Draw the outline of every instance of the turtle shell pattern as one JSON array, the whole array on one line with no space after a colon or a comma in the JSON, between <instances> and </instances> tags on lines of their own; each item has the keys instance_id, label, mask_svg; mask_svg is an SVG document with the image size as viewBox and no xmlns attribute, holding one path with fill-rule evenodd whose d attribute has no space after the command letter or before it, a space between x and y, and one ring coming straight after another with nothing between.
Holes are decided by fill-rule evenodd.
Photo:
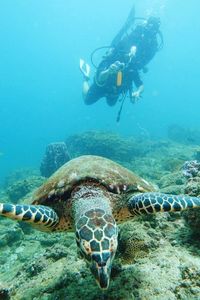
<instances>
[{"instance_id":1,"label":"turtle shell pattern","mask_svg":"<svg viewBox=\"0 0 200 300\"><path fill-rule=\"evenodd\" d=\"M118 164L108 159L98 156L86 155L71 160L65 164L54 173L35 193L33 197L34 201L32 203L35 205L44 205L52 207L57 213L60 219L60 226L59 230L73 230L73 218L71 214L71 203L70 199L73 189L82 184L90 184L94 183L105 188L111 195L111 203L113 201L113 214L115 217L115 210L119 210L123 205L123 201L127 201L127 196L122 197L122 194L127 195L127 193L132 193L154 191L155 187L136 175L132 172Z\"/></svg>"}]
</instances>

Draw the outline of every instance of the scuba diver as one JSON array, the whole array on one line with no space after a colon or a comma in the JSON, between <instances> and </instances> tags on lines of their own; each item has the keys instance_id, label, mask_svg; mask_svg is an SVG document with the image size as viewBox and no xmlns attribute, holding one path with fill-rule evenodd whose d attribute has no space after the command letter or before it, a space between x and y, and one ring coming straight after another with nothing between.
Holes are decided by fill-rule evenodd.
<instances>
[{"instance_id":1,"label":"scuba diver","mask_svg":"<svg viewBox=\"0 0 200 300\"><path fill-rule=\"evenodd\" d=\"M160 27L160 19L152 16L147 19L139 18L135 18L135 11L133 6L127 20L124 25L114 39L109 47L101 47L92 52L104 48L109 48L102 60L97 68L94 78L93 84L89 86L90 72L90 66L82 59L80 59L80 69L84 76L83 87L83 96L85 104L89 105L95 103L101 98L105 97L108 105L112 106L115 105L118 99L122 102L118 118L119 119L124 101L127 95L129 95L131 102L134 103L140 99L144 89L143 82L140 77L140 71L147 72L147 65L155 55L157 51L161 49L163 45L163 38L159 29ZM132 28L136 20L141 22ZM133 82L136 87L135 92L133 89ZM93 62L92 57L91 60Z\"/></svg>"}]
</instances>

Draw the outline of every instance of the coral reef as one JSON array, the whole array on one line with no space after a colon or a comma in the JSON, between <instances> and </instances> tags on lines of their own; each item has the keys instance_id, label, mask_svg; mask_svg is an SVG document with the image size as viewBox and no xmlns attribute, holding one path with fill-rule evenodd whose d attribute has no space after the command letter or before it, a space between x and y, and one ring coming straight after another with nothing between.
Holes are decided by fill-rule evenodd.
<instances>
[{"instance_id":1,"label":"coral reef","mask_svg":"<svg viewBox=\"0 0 200 300\"><path fill-rule=\"evenodd\" d=\"M184 192L186 180L181 171L177 171L163 176L157 182L158 185L161 191L165 193L178 194L183 194Z\"/></svg>"},{"instance_id":2,"label":"coral reef","mask_svg":"<svg viewBox=\"0 0 200 300\"><path fill-rule=\"evenodd\" d=\"M200 131L195 129L185 128L181 126L174 124L175 125L171 125L168 129L168 137L173 141L185 144L194 144L198 145L200 142Z\"/></svg>"},{"instance_id":3,"label":"coral reef","mask_svg":"<svg viewBox=\"0 0 200 300\"><path fill-rule=\"evenodd\" d=\"M16 203L21 199L27 194L34 190L36 188L40 186L44 181L45 180L44 177L38 176L32 176L22 180L19 180L8 186L6 190L7 194L8 195L11 202Z\"/></svg>"},{"instance_id":4,"label":"coral reef","mask_svg":"<svg viewBox=\"0 0 200 300\"><path fill-rule=\"evenodd\" d=\"M183 166L183 175L190 178L191 177L195 177L199 174L200 176L200 162L197 161L197 160L194 160L190 161L186 161Z\"/></svg>"},{"instance_id":5,"label":"coral reef","mask_svg":"<svg viewBox=\"0 0 200 300\"><path fill-rule=\"evenodd\" d=\"M78 134L71 136L67 138L66 143L69 148L70 152L77 156L87 154L104 156L105 157L119 161L124 161L126 162L136 156L141 156L145 154L148 150L148 149L143 148L138 144L136 140L128 138L123 138L116 134L107 132L89 131L82 134Z\"/></svg>"},{"instance_id":6,"label":"coral reef","mask_svg":"<svg viewBox=\"0 0 200 300\"><path fill-rule=\"evenodd\" d=\"M40 176L40 173L38 169L28 168L22 168L11 171L6 177L5 177L3 186L5 187L3 188L7 188L11 185L15 183L17 182L15 181L23 180L33 176Z\"/></svg>"},{"instance_id":7,"label":"coral reef","mask_svg":"<svg viewBox=\"0 0 200 300\"><path fill-rule=\"evenodd\" d=\"M194 211L190 210L189 209L188 213L183 213L183 215L187 223L190 227L192 229L192 233L197 236L197 239L199 239L200 235L200 209L195 209ZM198 176L196 173L195 176L196 177L189 177L187 182L185 186L184 193L188 194L192 196L196 196L200 197L200 172L198 172Z\"/></svg>"},{"instance_id":8,"label":"coral reef","mask_svg":"<svg viewBox=\"0 0 200 300\"><path fill-rule=\"evenodd\" d=\"M96 299L113 300L195 300L200 299L200 244L199 240L200 224L200 210L192 210L183 214L177 213L142 217L120 225L119 251L113 266L110 288L102 293L97 287L83 260L79 258L73 233L63 233L45 234L34 230L29 227L1 218L0 227L1 232L0 253L0 299L24 300L37 299L45 300L64 299L83 299L92 300ZM144 140L123 138L117 135L89 132L82 135L76 135L66 139L67 146L74 156L81 154L96 154L106 156L118 161L143 177L158 185L161 190L176 193L187 193L191 195L200 196L200 177L198 173L193 177L184 176L181 168L185 161L193 161L196 148L188 143L184 145L167 140L163 141ZM31 177L29 173L22 172L25 177L10 180L6 188L16 181L22 181ZM2 190L0 195L4 202L8 201L6 192ZM30 189L34 189L33 184Z\"/></svg>"},{"instance_id":9,"label":"coral reef","mask_svg":"<svg viewBox=\"0 0 200 300\"><path fill-rule=\"evenodd\" d=\"M200 148L198 147L197 147L194 152L194 158L195 160L200 161Z\"/></svg>"},{"instance_id":10,"label":"coral reef","mask_svg":"<svg viewBox=\"0 0 200 300\"><path fill-rule=\"evenodd\" d=\"M32 234L13 237L14 240L19 242L8 245L0 245L1 252L0 255L0 280L5 289L9 287L10 298L14 300L22 299L26 300L33 299L42 299L46 300L59 299L86 299L91 300L104 298L113 300L146 299L151 300L158 299L189 299L194 300L200 297L199 283L200 265L200 260L197 255L197 250L194 245L187 246L183 242L183 235L187 235L187 228L184 227L184 223L180 216L172 220L169 214L143 219L142 223L140 218L133 222L129 222L121 226L121 242L130 241L133 242L133 237L136 242L132 249L137 251L130 253L124 252L123 244L113 267L112 274L112 278L109 290L102 293L96 286L92 277L83 260L77 258L75 240L73 234L56 234L47 236L43 233L32 231ZM10 222L10 232L17 226ZM43 244L44 240L48 240L50 242ZM5 230L1 222L1 230ZM195 256L191 255L193 250L196 254Z\"/></svg>"},{"instance_id":11,"label":"coral reef","mask_svg":"<svg viewBox=\"0 0 200 300\"><path fill-rule=\"evenodd\" d=\"M198 176L194 177L196 178L190 178L187 182L185 186L184 192L187 194L188 194L192 196L200 196L200 177Z\"/></svg>"},{"instance_id":12,"label":"coral reef","mask_svg":"<svg viewBox=\"0 0 200 300\"><path fill-rule=\"evenodd\" d=\"M3 286L2 287L0 283L0 299L5 300L11 299L10 298L9 294L10 292L9 288L7 288Z\"/></svg>"},{"instance_id":13,"label":"coral reef","mask_svg":"<svg viewBox=\"0 0 200 300\"><path fill-rule=\"evenodd\" d=\"M49 144L46 148L46 151L41 163L40 170L42 176L47 177L51 176L55 171L65 163L70 160L70 156L66 145L64 142L56 142L58 143L53 143Z\"/></svg>"}]
</instances>

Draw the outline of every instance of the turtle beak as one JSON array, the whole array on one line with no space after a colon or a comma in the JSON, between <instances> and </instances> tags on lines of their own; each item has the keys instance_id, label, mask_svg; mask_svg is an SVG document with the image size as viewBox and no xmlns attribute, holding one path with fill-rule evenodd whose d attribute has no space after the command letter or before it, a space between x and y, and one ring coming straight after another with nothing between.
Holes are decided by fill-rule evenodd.
<instances>
[{"instance_id":1,"label":"turtle beak","mask_svg":"<svg viewBox=\"0 0 200 300\"><path fill-rule=\"evenodd\" d=\"M101 289L108 289L109 285L111 269L112 262L111 264L111 258L110 258L105 262L98 263L95 261L94 260L90 266L91 271L93 274L97 282L97 283Z\"/></svg>"},{"instance_id":2,"label":"turtle beak","mask_svg":"<svg viewBox=\"0 0 200 300\"><path fill-rule=\"evenodd\" d=\"M109 271L107 267L101 267L99 268L98 269L98 277L97 281L100 288L103 289L108 289L109 285L110 277L111 268Z\"/></svg>"}]
</instances>

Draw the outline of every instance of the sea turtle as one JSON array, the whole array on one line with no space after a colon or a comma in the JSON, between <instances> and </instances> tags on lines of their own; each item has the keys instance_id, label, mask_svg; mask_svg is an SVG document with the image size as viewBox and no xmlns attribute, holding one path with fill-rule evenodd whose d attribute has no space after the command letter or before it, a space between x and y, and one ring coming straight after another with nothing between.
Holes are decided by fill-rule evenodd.
<instances>
[{"instance_id":1,"label":"sea turtle","mask_svg":"<svg viewBox=\"0 0 200 300\"><path fill-rule=\"evenodd\" d=\"M145 214L150 214L158 212L180 211L189 208L200 207L200 198L162 194L156 191L155 187L132 172L116 163L103 157L86 155L74 159L68 162L59 169L34 193L32 205L0 203L0 214L10 218L31 223L39 229L53 232L75 230L77 245L81 254L88 264L97 282L102 289L107 289L109 285L111 267L118 245L117 239L118 233L117 223L121 222L133 217Z\"/></svg>"}]
</instances>

